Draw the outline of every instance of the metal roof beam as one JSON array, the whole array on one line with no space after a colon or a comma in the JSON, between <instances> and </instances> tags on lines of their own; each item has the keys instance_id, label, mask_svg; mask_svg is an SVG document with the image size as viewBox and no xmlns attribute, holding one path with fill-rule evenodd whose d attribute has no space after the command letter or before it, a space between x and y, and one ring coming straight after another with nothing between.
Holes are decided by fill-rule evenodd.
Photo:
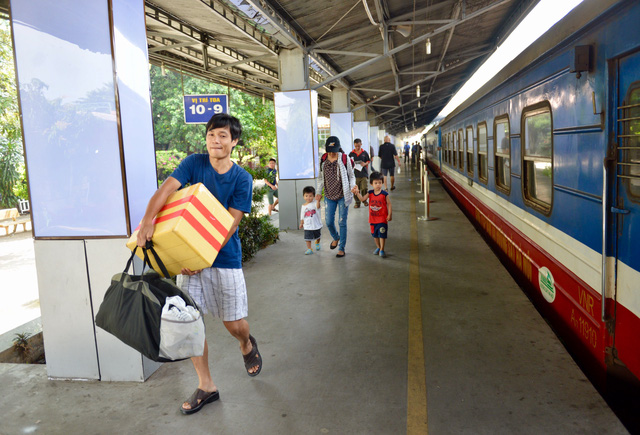
<instances>
[{"instance_id":1,"label":"metal roof beam","mask_svg":"<svg viewBox=\"0 0 640 435\"><path fill-rule=\"evenodd\" d=\"M295 46L308 53L308 49L306 46L306 42L289 24L284 18L280 16L270 4L265 0L245 0L250 5L272 24L278 30ZM309 53L309 57L322 69L331 76L335 76L337 72L322 56ZM351 86L341 77L330 81L340 80L337 82L348 90ZM353 96L358 102L364 102L364 98L355 92ZM314 90L319 88L325 85L325 83L321 83L313 87Z\"/></svg>"},{"instance_id":2,"label":"metal roof beam","mask_svg":"<svg viewBox=\"0 0 640 435\"><path fill-rule=\"evenodd\" d=\"M458 19L451 23L442 26L437 29L431 31L424 34L385 53L346 70L326 80L315 87L313 89L327 84L344 77L387 57L389 57L403 50L425 41L426 39L447 31L462 23L472 20L490 11L503 4L512 1L510 0L497 0L496 2L475 11L469 14L464 18Z\"/></svg>"},{"instance_id":3,"label":"metal roof beam","mask_svg":"<svg viewBox=\"0 0 640 435\"><path fill-rule=\"evenodd\" d=\"M235 66L238 65L247 63L262 59L272 55L260 55L262 56L257 56L246 58L245 59L215 67L208 70L210 72L214 72L220 70L227 69Z\"/></svg>"},{"instance_id":4,"label":"metal roof beam","mask_svg":"<svg viewBox=\"0 0 640 435\"><path fill-rule=\"evenodd\" d=\"M338 55L353 56L372 57L376 57L380 55L379 53L371 53L363 52L347 51L335 50L321 49L317 49L312 51L313 53L322 54L331 54Z\"/></svg>"},{"instance_id":5,"label":"metal roof beam","mask_svg":"<svg viewBox=\"0 0 640 435\"><path fill-rule=\"evenodd\" d=\"M167 45L152 47L147 50L150 52L155 52L159 51L175 49L183 47L193 46L199 44L199 42L193 41L192 42Z\"/></svg>"},{"instance_id":6,"label":"metal roof beam","mask_svg":"<svg viewBox=\"0 0 640 435\"><path fill-rule=\"evenodd\" d=\"M344 33L340 35L311 44L308 48L310 50L314 50L318 48L327 46L328 45L334 45L337 43L350 39L354 37L364 35L362 34L370 33L372 29L378 29L375 27L371 27L368 26L361 28Z\"/></svg>"}]
</instances>

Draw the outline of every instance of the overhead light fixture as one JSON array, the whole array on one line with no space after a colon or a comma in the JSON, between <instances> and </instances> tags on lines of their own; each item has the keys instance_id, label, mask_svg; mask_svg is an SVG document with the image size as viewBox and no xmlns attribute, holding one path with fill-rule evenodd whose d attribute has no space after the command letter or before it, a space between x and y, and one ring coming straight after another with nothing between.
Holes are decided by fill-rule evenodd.
<instances>
[{"instance_id":1,"label":"overhead light fixture","mask_svg":"<svg viewBox=\"0 0 640 435\"><path fill-rule=\"evenodd\" d=\"M418 108L422 107L421 106L421 103L419 99L418 101Z\"/></svg>"},{"instance_id":2,"label":"overhead light fixture","mask_svg":"<svg viewBox=\"0 0 640 435\"><path fill-rule=\"evenodd\" d=\"M419 98L420 96L420 85L417 85L416 88L416 97Z\"/></svg>"},{"instance_id":3,"label":"overhead light fixture","mask_svg":"<svg viewBox=\"0 0 640 435\"><path fill-rule=\"evenodd\" d=\"M430 38L427 38L426 43L426 54L429 55L431 54L431 45Z\"/></svg>"},{"instance_id":4,"label":"overhead light fixture","mask_svg":"<svg viewBox=\"0 0 640 435\"><path fill-rule=\"evenodd\" d=\"M161 64L161 74L162 76L166 76L166 72L165 67L163 61Z\"/></svg>"},{"instance_id":5,"label":"overhead light fixture","mask_svg":"<svg viewBox=\"0 0 640 435\"><path fill-rule=\"evenodd\" d=\"M408 25L397 25L399 26L395 26L394 30L399 33L405 38L410 36L412 30L412 26Z\"/></svg>"},{"instance_id":6,"label":"overhead light fixture","mask_svg":"<svg viewBox=\"0 0 640 435\"><path fill-rule=\"evenodd\" d=\"M417 121L417 117L416 112L415 110L413 114L414 114L414 120Z\"/></svg>"},{"instance_id":7,"label":"overhead light fixture","mask_svg":"<svg viewBox=\"0 0 640 435\"><path fill-rule=\"evenodd\" d=\"M408 133L408 128L405 124L405 132Z\"/></svg>"}]
</instances>

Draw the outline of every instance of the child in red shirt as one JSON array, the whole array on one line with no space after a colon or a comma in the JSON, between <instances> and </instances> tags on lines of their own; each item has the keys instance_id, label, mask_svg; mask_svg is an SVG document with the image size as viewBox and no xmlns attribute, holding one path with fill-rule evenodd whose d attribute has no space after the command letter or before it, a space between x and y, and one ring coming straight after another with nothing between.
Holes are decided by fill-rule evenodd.
<instances>
[{"instance_id":1,"label":"child in red shirt","mask_svg":"<svg viewBox=\"0 0 640 435\"><path fill-rule=\"evenodd\" d=\"M357 187L353 188L352 193L357 196L363 203L368 200L369 204L369 221L372 235L376 244L376 248L374 254L384 258L386 255L384 249L388 231L388 222L392 220L392 213L391 202L387 191L383 190L384 176L379 172L373 172L370 177L370 182L374 189L369 191L362 197Z\"/></svg>"}]
</instances>

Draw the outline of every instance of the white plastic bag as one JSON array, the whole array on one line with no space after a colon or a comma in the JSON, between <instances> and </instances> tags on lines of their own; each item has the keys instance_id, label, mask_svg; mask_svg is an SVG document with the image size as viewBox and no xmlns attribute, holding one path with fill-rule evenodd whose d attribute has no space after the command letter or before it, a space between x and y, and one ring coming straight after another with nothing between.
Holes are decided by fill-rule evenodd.
<instances>
[{"instance_id":1,"label":"white plastic bag","mask_svg":"<svg viewBox=\"0 0 640 435\"><path fill-rule=\"evenodd\" d=\"M198 356L202 356L204 352L205 328L203 319L201 313L192 306L187 306L183 299L178 296L174 296L166 299L162 312L160 327L160 341L159 356L167 359L176 360Z\"/></svg>"}]
</instances>

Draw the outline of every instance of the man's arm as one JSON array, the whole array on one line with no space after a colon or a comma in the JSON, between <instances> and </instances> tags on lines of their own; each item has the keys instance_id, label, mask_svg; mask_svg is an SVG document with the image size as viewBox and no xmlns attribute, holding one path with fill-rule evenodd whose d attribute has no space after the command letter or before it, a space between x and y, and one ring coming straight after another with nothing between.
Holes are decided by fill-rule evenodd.
<instances>
[{"instance_id":1,"label":"man's arm","mask_svg":"<svg viewBox=\"0 0 640 435\"><path fill-rule=\"evenodd\" d=\"M138 231L137 240L137 245L142 247L145 246L146 242L151 240L154 232L154 225L153 220L158 213L165 204L169 196L174 192L180 188L181 184L178 180L172 177L168 177L161 186L154 194L149 201L145 214L140 223L140 227Z\"/></svg>"}]
</instances>

